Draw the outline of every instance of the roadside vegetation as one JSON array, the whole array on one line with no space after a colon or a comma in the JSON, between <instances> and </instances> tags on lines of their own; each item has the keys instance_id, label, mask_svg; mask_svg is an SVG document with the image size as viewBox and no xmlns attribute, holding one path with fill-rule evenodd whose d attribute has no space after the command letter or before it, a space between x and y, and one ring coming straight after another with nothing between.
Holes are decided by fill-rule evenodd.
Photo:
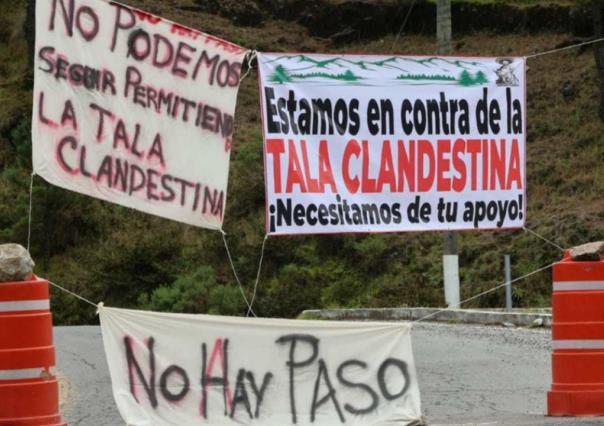
<instances>
[{"instance_id":1,"label":"roadside vegetation","mask_svg":"<svg viewBox=\"0 0 604 426\"><path fill-rule=\"evenodd\" d=\"M31 249L38 273L94 301L104 301L106 305L176 311L239 314L246 313L219 234L154 217L53 187L35 177ZM589 47L536 58L528 61L528 125L527 129L528 227L564 247L604 238L604 126L598 117L599 95L593 50ZM258 316L296 317L303 309L329 307L443 306L444 300L442 284L442 233L277 237L268 239L255 307ZM356 26L343 35L335 30L329 35L317 30L312 17L287 15L314 2L291 1L291 11L272 10L266 1L128 0L131 4L256 50L271 51L435 54L435 36L419 29L422 17L412 15L413 25L396 35L408 6L401 5L395 29L384 33ZM26 35L24 31L25 0L3 3L0 18L0 242L27 243L31 157L30 128L32 77L28 67ZM264 232L264 186L261 131L256 70L243 81L239 96L224 228L233 254L235 266L249 295L253 289ZM562 252L528 233L521 231L460 232L460 262L463 299L503 281L503 254L511 254L515 278L561 258ZM588 38L589 28L582 28L583 34L572 32L566 24L556 28L554 20L549 30L477 31L454 33L455 54L491 56L529 55ZM551 285L550 271L531 276L514 287L514 304L519 307L542 307L550 305ZM96 322L94 310L70 296L53 290L52 301L55 320L66 325ZM549 7L583 2L547 1L474 1L478 3ZM503 290L474 301L468 306L503 307L505 301Z\"/></svg>"}]
</instances>

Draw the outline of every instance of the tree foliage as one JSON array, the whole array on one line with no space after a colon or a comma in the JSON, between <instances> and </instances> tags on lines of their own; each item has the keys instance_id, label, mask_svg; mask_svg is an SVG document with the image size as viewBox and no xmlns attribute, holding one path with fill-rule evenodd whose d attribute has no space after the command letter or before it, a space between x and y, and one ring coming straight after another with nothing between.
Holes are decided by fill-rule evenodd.
<instances>
[{"instance_id":1,"label":"tree foliage","mask_svg":"<svg viewBox=\"0 0 604 426\"><path fill-rule=\"evenodd\" d=\"M233 286L218 284L214 270L211 266L202 266L192 273L179 277L170 285L162 285L148 293L144 293L139 297L138 304L142 309L146 309L165 312L196 313L231 315L237 315L243 312L244 304L239 290Z\"/></svg>"},{"instance_id":2,"label":"tree foliage","mask_svg":"<svg viewBox=\"0 0 604 426\"><path fill-rule=\"evenodd\" d=\"M148 215L54 187L35 176L32 194L31 251L37 264L36 272L91 300L114 306L181 312L243 314L246 310L224 248L221 233L195 228ZM437 233L380 235L344 235L268 238L254 309L261 316L295 317L302 309L332 307L442 306L442 236ZM604 237L604 215L601 202L604 189L604 142L604 125L598 121L598 101L593 94L598 82L591 55L572 54L573 67L568 67L568 57L546 56L531 64L528 110L528 226L564 247ZM26 40L20 28L25 17L24 0L7 3L0 22L0 242L27 243L31 157L31 70L27 69ZM235 266L249 300L252 296L265 228L262 135L258 111L258 90L252 74L243 81L239 97L224 227ZM515 278L561 258L560 251L521 231L460 233L462 299L499 284L503 277L503 254L511 254ZM264 49L299 50L301 39L326 52L333 48L325 40L311 37L292 22L292 31L283 30L283 22L263 23L271 29L223 28L214 15L189 13L177 15L179 9L158 1L128 1L137 6L156 5L171 18L196 27L203 24L245 45ZM52 299L55 322L66 324L95 323L95 309L69 295L53 290ZM516 306L548 306L552 279L547 271L530 277L514 290ZM510 51L523 52L531 35L482 37L474 35L467 45L494 56ZM504 292L495 292L474 301L468 306L501 307L504 303ZM410 38L408 42L409 53L432 53L431 38ZM558 95L564 79L574 81L577 87L577 97L568 104ZM388 49L392 42L348 46L349 51ZM484 76L461 75L468 84L481 84ZM544 50L551 42L548 35L535 47ZM276 77L285 84L290 76L282 69ZM491 38L501 37L501 44Z\"/></svg>"}]
</instances>

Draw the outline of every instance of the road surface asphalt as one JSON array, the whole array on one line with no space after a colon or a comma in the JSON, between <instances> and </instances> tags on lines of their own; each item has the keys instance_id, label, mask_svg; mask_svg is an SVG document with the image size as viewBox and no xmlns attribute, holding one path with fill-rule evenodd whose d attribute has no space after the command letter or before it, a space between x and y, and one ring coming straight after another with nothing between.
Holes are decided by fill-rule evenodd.
<instances>
[{"instance_id":1,"label":"road surface asphalt","mask_svg":"<svg viewBox=\"0 0 604 426\"><path fill-rule=\"evenodd\" d=\"M604 418L546 418L546 395L551 383L550 330L528 329L433 323L419 323L414 326L412 340L422 399L422 409L430 425L465 426L604 425ZM61 414L70 426L115 426L123 424L112 397L110 380L99 327L93 326L55 327L54 334L58 360L57 367L62 397Z\"/></svg>"}]
</instances>

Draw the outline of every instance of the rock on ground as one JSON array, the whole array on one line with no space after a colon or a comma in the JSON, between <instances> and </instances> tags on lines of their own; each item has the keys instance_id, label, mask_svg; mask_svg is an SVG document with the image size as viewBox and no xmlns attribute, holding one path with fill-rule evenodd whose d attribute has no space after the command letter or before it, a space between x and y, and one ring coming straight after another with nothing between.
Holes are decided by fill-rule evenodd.
<instances>
[{"instance_id":1,"label":"rock on ground","mask_svg":"<svg viewBox=\"0 0 604 426\"><path fill-rule=\"evenodd\" d=\"M571 256L572 260L577 261L599 261L603 252L604 254L604 241L599 241L597 242L593 242L574 247L571 250Z\"/></svg>"},{"instance_id":2,"label":"rock on ground","mask_svg":"<svg viewBox=\"0 0 604 426\"><path fill-rule=\"evenodd\" d=\"M25 281L31 279L33 275L33 271L34 263L30 256L28 251L22 246L18 244L2 244L0 247L0 282Z\"/></svg>"}]
</instances>

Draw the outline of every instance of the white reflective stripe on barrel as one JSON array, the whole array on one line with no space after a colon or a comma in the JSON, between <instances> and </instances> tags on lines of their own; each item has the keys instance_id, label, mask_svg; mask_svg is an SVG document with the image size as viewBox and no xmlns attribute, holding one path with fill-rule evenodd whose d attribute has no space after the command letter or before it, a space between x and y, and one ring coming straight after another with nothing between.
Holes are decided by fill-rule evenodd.
<instances>
[{"instance_id":1,"label":"white reflective stripe on barrel","mask_svg":"<svg viewBox=\"0 0 604 426\"><path fill-rule=\"evenodd\" d=\"M552 340L552 348L555 349L604 349L604 340Z\"/></svg>"},{"instance_id":2,"label":"white reflective stripe on barrel","mask_svg":"<svg viewBox=\"0 0 604 426\"><path fill-rule=\"evenodd\" d=\"M560 281L556 282L553 282L553 291L578 291L585 290L583 291L592 290L604 290L604 281Z\"/></svg>"},{"instance_id":3,"label":"white reflective stripe on barrel","mask_svg":"<svg viewBox=\"0 0 604 426\"><path fill-rule=\"evenodd\" d=\"M46 375L53 375L53 368L49 372L45 369L41 368L33 368L29 369L22 369L4 370L0 370L0 380L15 380L32 379L39 378Z\"/></svg>"},{"instance_id":4,"label":"white reflective stripe on barrel","mask_svg":"<svg viewBox=\"0 0 604 426\"><path fill-rule=\"evenodd\" d=\"M50 303L49 299L44 299L40 300L28 300L18 301L4 302L0 302L0 312L14 312L27 311L46 310L50 310Z\"/></svg>"}]
</instances>

